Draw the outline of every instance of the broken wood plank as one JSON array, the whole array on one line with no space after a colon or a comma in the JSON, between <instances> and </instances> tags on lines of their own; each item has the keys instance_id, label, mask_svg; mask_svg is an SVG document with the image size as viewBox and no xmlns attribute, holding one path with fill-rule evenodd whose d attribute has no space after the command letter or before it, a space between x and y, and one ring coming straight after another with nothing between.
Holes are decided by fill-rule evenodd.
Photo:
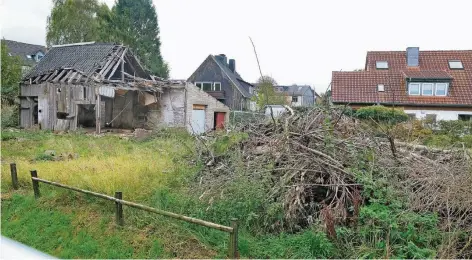
<instances>
[{"instance_id":1,"label":"broken wood plank","mask_svg":"<svg viewBox=\"0 0 472 260\"><path fill-rule=\"evenodd\" d=\"M58 82L61 77L66 73L66 70L65 69L61 71L58 76L54 78L52 82Z\"/></svg>"},{"instance_id":2,"label":"broken wood plank","mask_svg":"<svg viewBox=\"0 0 472 260\"><path fill-rule=\"evenodd\" d=\"M111 62L106 69L100 72L100 75L104 78L105 78L110 69L111 69L114 67L116 61L117 62L120 56L124 51L126 49L122 48L117 51L117 53L114 53L114 56L110 58Z\"/></svg>"},{"instance_id":3,"label":"broken wood plank","mask_svg":"<svg viewBox=\"0 0 472 260\"><path fill-rule=\"evenodd\" d=\"M109 75L107 79L109 80L114 74L115 73L117 69L120 64L120 62L117 62L111 73ZM128 49L129 48L125 48L121 55L121 59L123 59L123 58L126 53Z\"/></svg>"},{"instance_id":4,"label":"broken wood plank","mask_svg":"<svg viewBox=\"0 0 472 260\"><path fill-rule=\"evenodd\" d=\"M51 74L50 75L46 80L46 81L50 81L53 77L54 79L54 76L56 76L58 72L58 70L56 70Z\"/></svg>"},{"instance_id":5,"label":"broken wood plank","mask_svg":"<svg viewBox=\"0 0 472 260\"><path fill-rule=\"evenodd\" d=\"M70 71L66 74L67 75L63 77L60 81L61 82L65 82L70 76L73 72L73 70L68 70Z\"/></svg>"},{"instance_id":6,"label":"broken wood plank","mask_svg":"<svg viewBox=\"0 0 472 260\"><path fill-rule=\"evenodd\" d=\"M68 80L66 81L69 83L73 82L72 81L75 77L77 73L78 72L73 72L70 76Z\"/></svg>"}]
</instances>

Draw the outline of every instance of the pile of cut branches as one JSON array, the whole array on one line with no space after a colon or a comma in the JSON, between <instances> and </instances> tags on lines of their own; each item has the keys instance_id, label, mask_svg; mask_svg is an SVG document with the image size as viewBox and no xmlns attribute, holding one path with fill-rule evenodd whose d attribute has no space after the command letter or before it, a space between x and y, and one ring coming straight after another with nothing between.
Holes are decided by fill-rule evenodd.
<instances>
[{"instance_id":1,"label":"pile of cut branches","mask_svg":"<svg viewBox=\"0 0 472 260\"><path fill-rule=\"evenodd\" d=\"M216 153L211 148L214 143L218 141L219 136L200 138L201 154L206 166L200 175L197 189L206 192L201 196L213 199L238 175L256 181L268 179L266 201L283 203L284 223L279 229L294 231L305 227L317 220L322 220L329 236L335 237L334 224L355 224L362 203L366 203L359 175L366 175L380 172L389 179L390 185L406 193L412 209L418 211L438 212L449 223L447 227L467 228L463 225L472 226L470 210L472 206L470 187L472 187L470 155L464 150L450 150L444 151L413 146L403 143L394 144L366 124L345 114L344 108L315 108L287 113L278 119L276 124L269 120L249 125L245 125L226 135L230 135L235 132L247 134L247 138L228 148L225 152Z\"/></svg>"}]
</instances>

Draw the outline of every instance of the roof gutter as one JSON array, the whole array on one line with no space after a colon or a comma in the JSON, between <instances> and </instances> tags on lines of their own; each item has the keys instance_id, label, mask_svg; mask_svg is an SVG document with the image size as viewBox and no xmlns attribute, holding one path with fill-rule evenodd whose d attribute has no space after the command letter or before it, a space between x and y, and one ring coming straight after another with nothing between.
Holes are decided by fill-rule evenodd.
<instances>
[{"instance_id":1,"label":"roof gutter","mask_svg":"<svg viewBox=\"0 0 472 260\"><path fill-rule=\"evenodd\" d=\"M360 105L374 105L378 104L383 105L406 106L427 107L457 107L462 108L460 107L471 108L472 104L428 104L408 103L403 103L383 102L337 102L333 101L334 104L339 104Z\"/></svg>"}]
</instances>

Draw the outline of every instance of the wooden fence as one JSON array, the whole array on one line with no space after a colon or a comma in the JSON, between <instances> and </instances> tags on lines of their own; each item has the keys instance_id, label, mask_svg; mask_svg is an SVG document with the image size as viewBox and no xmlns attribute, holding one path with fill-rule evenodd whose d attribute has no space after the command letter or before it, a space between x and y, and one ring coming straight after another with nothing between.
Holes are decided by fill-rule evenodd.
<instances>
[{"instance_id":1,"label":"wooden fence","mask_svg":"<svg viewBox=\"0 0 472 260\"><path fill-rule=\"evenodd\" d=\"M237 219L231 219L231 227L225 226L202 220L166 211L154 208L144 205L128 201L122 199L123 195L121 191L116 191L114 197L99 193L82 189L43 179L38 178L37 170L31 170L31 176L34 194L36 199L41 196L39 183L42 183L75 191L115 202L115 218L117 225L121 226L124 225L123 209L123 205L169 217L180 220L215 229L229 233L228 253L228 257L233 258L238 258L238 223ZM18 183L17 172L15 163L11 163L10 167L11 169L12 185L15 190L18 189Z\"/></svg>"}]
</instances>

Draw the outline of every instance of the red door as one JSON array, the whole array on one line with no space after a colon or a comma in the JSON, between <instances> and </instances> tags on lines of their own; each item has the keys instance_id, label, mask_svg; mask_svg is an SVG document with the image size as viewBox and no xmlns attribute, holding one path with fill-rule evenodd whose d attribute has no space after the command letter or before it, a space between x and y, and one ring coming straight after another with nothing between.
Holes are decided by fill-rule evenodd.
<instances>
[{"instance_id":1,"label":"red door","mask_svg":"<svg viewBox=\"0 0 472 260\"><path fill-rule=\"evenodd\" d=\"M225 112L216 112L216 123L215 128L218 129L224 129L225 117Z\"/></svg>"}]
</instances>

